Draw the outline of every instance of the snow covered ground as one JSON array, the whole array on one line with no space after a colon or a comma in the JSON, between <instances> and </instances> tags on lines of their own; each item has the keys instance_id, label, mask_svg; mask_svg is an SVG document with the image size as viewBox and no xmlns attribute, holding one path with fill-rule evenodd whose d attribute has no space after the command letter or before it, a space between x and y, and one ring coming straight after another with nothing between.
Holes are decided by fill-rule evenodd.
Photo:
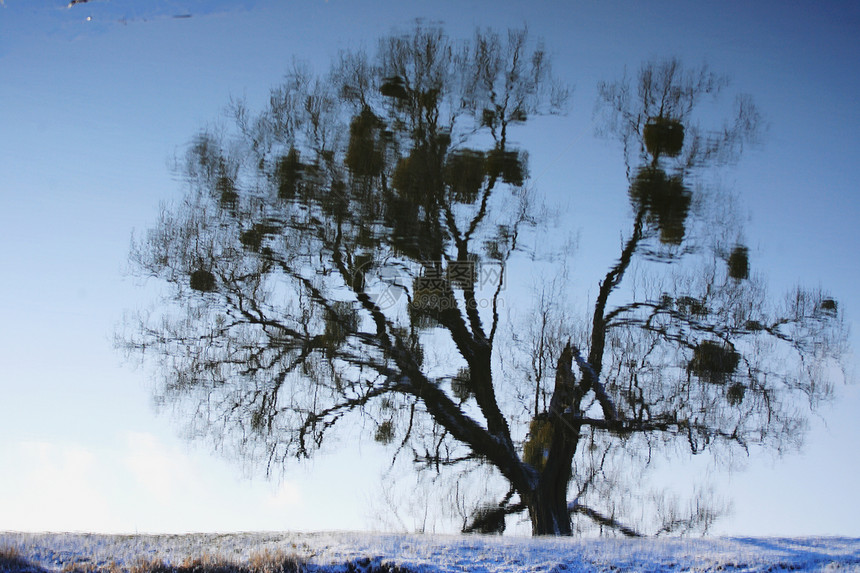
<instances>
[{"instance_id":1,"label":"snow covered ground","mask_svg":"<svg viewBox=\"0 0 860 573\"><path fill-rule=\"evenodd\" d=\"M819 538L619 539L538 539L503 537L380 534L356 533L246 533L224 534L148 535L44 534L0 532L0 551L15 552L35 570L57 571L74 564L120 571L144 559L159 559L168 564L179 564L189 557L219 557L231 562L240 563L267 551L294 554L307 561L315 571L362 571L361 564L398 565L407 570L427 573L473 571L492 573L511 572L635 571L640 572L689 571L860 571L860 539L831 537Z\"/></svg>"}]
</instances>

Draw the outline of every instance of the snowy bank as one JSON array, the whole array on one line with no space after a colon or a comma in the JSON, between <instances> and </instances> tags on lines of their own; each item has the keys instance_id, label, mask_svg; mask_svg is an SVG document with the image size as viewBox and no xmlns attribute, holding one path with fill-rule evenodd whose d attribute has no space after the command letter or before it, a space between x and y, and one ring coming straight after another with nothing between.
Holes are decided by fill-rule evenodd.
<instances>
[{"instance_id":1,"label":"snowy bank","mask_svg":"<svg viewBox=\"0 0 860 573\"><path fill-rule=\"evenodd\" d=\"M158 535L40 534L7 532L0 534L0 548L15 552L36 570L60 571L76 564L94 569L124 570L143 560L160 560L168 564L180 564L197 556L218 557L234 563L242 563L265 552L295 555L310 565L310 571L361 571L366 564L398 566L405 570L432 573L471 571L494 573L508 572L615 571L660 572L667 571L860 571L860 539L831 537L819 538L609 539L578 539L343 533L258 533Z\"/></svg>"}]
</instances>

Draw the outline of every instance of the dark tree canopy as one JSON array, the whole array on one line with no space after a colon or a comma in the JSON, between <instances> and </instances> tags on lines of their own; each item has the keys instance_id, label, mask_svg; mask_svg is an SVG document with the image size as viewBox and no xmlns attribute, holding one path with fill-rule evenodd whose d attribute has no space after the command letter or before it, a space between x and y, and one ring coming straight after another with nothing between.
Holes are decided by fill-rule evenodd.
<instances>
[{"instance_id":1,"label":"dark tree canopy","mask_svg":"<svg viewBox=\"0 0 860 573\"><path fill-rule=\"evenodd\" d=\"M677 60L644 65L636 78L599 86L604 131L622 140L627 164L632 221L618 256L601 279L584 329L550 297L537 302L543 318L525 328L526 368L500 371L500 358L518 353L501 342L500 300L509 263L517 259L524 230L536 223L529 206L527 152L510 145L509 133L535 116L563 112L568 91L553 77L546 52L522 31L479 32L469 41L453 41L438 28L418 26L409 34L383 37L375 55L344 51L324 77L296 65L259 115L236 103L230 128L200 134L189 148L185 170L189 188L183 203L165 208L158 223L133 247L131 258L138 272L169 285L155 313L141 315L120 338L120 346L156 361L157 398L176 407L196 431L216 437L219 446L262 458L270 469L315 452L334 428L359 415L374 438L430 469L489 466L509 485L498 500L475 511L465 530L504 530L504 515L527 511L535 534L571 534L571 515L631 535L600 476L609 451L681 445L696 454L716 445L783 447L797 437L808 409L829 393L829 368L839 357L845 340L836 303L825 295L798 289L781 304L773 304L736 229L709 215L707 187L699 174L734 158L755 134L758 117L749 97L738 98L736 116L710 131L696 123L699 104L723 90L727 82L703 68L687 70Z\"/></svg>"}]
</instances>

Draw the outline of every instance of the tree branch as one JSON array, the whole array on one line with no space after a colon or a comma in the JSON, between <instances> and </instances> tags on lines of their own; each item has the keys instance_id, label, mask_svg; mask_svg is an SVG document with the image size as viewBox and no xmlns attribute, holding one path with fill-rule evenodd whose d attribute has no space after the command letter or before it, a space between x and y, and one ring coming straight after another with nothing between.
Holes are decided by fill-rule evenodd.
<instances>
[{"instance_id":1,"label":"tree branch","mask_svg":"<svg viewBox=\"0 0 860 573\"><path fill-rule=\"evenodd\" d=\"M642 534L631 528L621 523L614 518L606 516L587 506L581 504L575 499L568 507L568 511L572 514L577 513L583 514L602 526L610 527L619 531L624 535L628 537L642 537Z\"/></svg>"}]
</instances>

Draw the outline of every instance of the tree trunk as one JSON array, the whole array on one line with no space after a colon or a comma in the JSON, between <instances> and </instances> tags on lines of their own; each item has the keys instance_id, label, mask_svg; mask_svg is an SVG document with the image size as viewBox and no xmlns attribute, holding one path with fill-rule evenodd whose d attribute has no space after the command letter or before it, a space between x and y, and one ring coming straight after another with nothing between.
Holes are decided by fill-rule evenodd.
<instances>
[{"instance_id":1,"label":"tree trunk","mask_svg":"<svg viewBox=\"0 0 860 573\"><path fill-rule=\"evenodd\" d=\"M556 480L549 483L541 483L538 488L530 497L528 501L528 508L533 535L571 536L572 532L570 515L568 510L566 497L568 485L566 481Z\"/></svg>"},{"instance_id":2,"label":"tree trunk","mask_svg":"<svg viewBox=\"0 0 860 573\"><path fill-rule=\"evenodd\" d=\"M570 407L580 408L578 402L574 402L575 379L572 369L573 354L569 342L559 357L556 373L555 387L550 402L548 421L552 424L552 437L547 453L545 465L541 468L537 486L525 498L529 511L533 535L572 535L571 522L567 506L567 489L572 476L572 463L579 439L579 427L569 427L563 423L564 412Z\"/></svg>"}]
</instances>

